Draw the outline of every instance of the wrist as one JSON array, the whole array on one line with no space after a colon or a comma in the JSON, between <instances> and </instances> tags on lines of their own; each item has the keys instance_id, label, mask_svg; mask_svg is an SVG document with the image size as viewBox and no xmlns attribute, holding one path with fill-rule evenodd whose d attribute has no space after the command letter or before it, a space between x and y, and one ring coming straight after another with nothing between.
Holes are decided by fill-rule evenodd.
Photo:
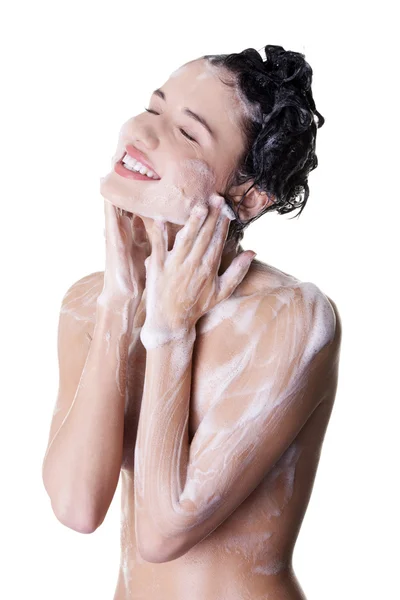
<instances>
[{"instance_id":1,"label":"wrist","mask_svg":"<svg viewBox=\"0 0 400 600\"><path fill-rule=\"evenodd\" d=\"M193 345L196 337L196 327L187 328L189 327L183 327L179 329L173 329L157 327L151 327L146 321L140 332L140 338L143 345L146 350L150 350L159 347L172 343L182 345Z\"/></svg>"},{"instance_id":2,"label":"wrist","mask_svg":"<svg viewBox=\"0 0 400 600\"><path fill-rule=\"evenodd\" d=\"M107 292L102 291L97 298L96 303L97 310L100 311L119 314L127 309L127 308L135 312L140 304L142 295L140 292L136 297L119 294L111 294Z\"/></svg>"},{"instance_id":3,"label":"wrist","mask_svg":"<svg viewBox=\"0 0 400 600\"><path fill-rule=\"evenodd\" d=\"M131 331L134 319L140 303L140 298L129 298L115 297L111 299L107 296L100 294L96 302L96 322L105 322L109 323L114 322L118 322L126 332Z\"/></svg>"}]
</instances>

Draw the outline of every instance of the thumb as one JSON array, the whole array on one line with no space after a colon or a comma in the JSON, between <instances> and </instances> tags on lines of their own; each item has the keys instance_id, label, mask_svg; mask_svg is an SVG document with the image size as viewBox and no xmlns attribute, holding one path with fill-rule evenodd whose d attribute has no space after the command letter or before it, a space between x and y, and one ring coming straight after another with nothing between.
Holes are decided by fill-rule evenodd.
<instances>
[{"instance_id":1,"label":"thumb","mask_svg":"<svg viewBox=\"0 0 400 600\"><path fill-rule=\"evenodd\" d=\"M249 269L252 261L256 255L256 253L252 251L247 251L242 253L234 259L229 267L218 279L217 303L228 298L243 280Z\"/></svg>"}]
</instances>

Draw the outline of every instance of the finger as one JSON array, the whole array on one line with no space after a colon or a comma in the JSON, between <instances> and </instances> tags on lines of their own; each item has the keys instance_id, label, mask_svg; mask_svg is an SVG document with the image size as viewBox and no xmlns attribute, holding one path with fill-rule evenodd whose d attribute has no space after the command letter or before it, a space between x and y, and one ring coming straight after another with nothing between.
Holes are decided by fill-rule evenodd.
<instances>
[{"instance_id":1,"label":"finger","mask_svg":"<svg viewBox=\"0 0 400 600\"><path fill-rule=\"evenodd\" d=\"M133 234L132 230L131 221L129 217L127 216L121 216L119 221L121 230L120 234L123 238L124 243L126 243L130 245L132 242L132 238Z\"/></svg>"},{"instance_id":2,"label":"finger","mask_svg":"<svg viewBox=\"0 0 400 600\"><path fill-rule=\"evenodd\" d=\"M176 234L173 248L174 254L183 262L187 257L191 251L199 233L208 215L209 211L207 206L198 204L192 210L184 226Z\"/></svg>"},{"instance_id":3,"label":"finger","mask_svg":"<svg viewBox=\"0 0 400 600\"><path fill-rule=\"evenodd\" d=\"M199 263L212 242L212 241L218 221L223 203L218 206L213 204L212 200L210 200L209 204L207 217L203 223L203 225L197 233L196 237L192 238L192 247L190 251L190 258Z\"/></svg>"},{"instance_id":4,"label":"finger","mask_svg":"<svg viewBox=\"0 0 400 600\"><path fill-rule=\"evenodd\" d=\"M255 255L251 250L247 252L242 252L239 256L234 259L229 267L218 279L217 303L228 298L243 280L249 269L252 261Z\"/></svg>"},{"instance_id":5,"label":"finger","mask_svg":"<svg viewBox=\"0 0 400 600\"><path fill-rule=\"evenodd\" d=\"M166 226L165 221L154 219L152 231L152 256L156 263L160 265L164 263L167 255L168 247L168 241L167 230Z\"/></svg>"},{"instance_id":6,"label":"finger","mask_svg":"<svg viewBox=\"0 0 400 600\"><path fill-rule=\"evenodd\" d=\"M223 249L225 245L231 219L221 212L218 217L214 232L213 237L208 246L203 256L203 262L210 260L210 256L214 257L215 262L215 270L218 271L222 256Z\"/></svg>"}]
</instances>

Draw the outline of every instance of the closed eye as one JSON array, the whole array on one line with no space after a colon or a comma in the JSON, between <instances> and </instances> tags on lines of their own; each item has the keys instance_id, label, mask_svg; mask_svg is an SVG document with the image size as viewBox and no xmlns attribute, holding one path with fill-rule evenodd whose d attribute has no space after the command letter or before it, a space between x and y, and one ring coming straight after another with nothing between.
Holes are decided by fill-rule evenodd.
<instances>
[{"instance_id":1,"label":"closed eye","mask_svg":"<svg viewBox=\"0 0 400 600\"><path fill-rule=\"evenodd\" d=\"M198 143L196 139L195 139L187 133L184 129L180 128L179 127L180 132L187 138L192 141L195 141L193 142ZM160 114L151 109L145 108L146 111L153 114L158 115Z\"/></svg>"}]
</instances>

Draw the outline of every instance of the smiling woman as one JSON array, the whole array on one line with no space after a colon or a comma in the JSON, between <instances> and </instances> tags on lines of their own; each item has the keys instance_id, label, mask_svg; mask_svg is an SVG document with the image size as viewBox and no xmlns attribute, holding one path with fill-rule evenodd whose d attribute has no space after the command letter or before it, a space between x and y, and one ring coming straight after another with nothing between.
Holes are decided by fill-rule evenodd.
<instances>
[{"instance_id":1,"label":"smiling woman","mask_svg":"<svg viewBox=\"0 0 400 600\"><path fill-rule=\"evenodd\" d=\"M77 281L63 297L59 327L60 386L43 467L43 478L58 519L67 526L88 534L103 523L121 476L122 525L120 574L114 600L143 597L154 600L260 598L305 600L292 568L293 549L310 497L325 432L336 395L342 324L335 304L318 287L254 259L254 252L239 245L245 227L271 209L283 214L304 206L308 196L307 174L318 165L315 153L316 129L325 122L315 108L311 92L311 69L302 54L267 45L265 62L254 48L232 55L204 56L182 66L152 93L148 108L122 125L110 173L101 179L100 191L105 205L106 270Z\"/></svg>"},{"instance_id":2,"label":"smiling woman","mask_svg":"<svg viewBox=\"0 0 400 600\"><path fill-rule=\"evenodd\" d=\"M176 225L184 225L194 204L214 191L222 195L237 217L229 226L227 241L231 248L237 248L245 229L255 220L271 210L285 215L299 207L299 216L309 199L308 174L319 165L315 152L316 130L324 124L324 118L316 109L311 88L312 70L302 54L271 45L265 47L266 61L253 49L230 55L207 55L186 64L172 73L167 82L152 93L150 104L143 113L127 121L122 127L115 157L121 158L124 144L130 140L143 157L142 163L151 158L152 169L163 175L163 194L168 193L162 208L157 200L159 216ZM138 196L128 202L124 196L131 193L111 174L102 179L101 194L126 210L147 218L146 227L151 225L153 192L161 194L160 187L137 190ZM198 183L193 190L193 179Z\"/></svg>"},{"instance_id":3,"label":"smiling woman","mask_svg":"<svg viewBox=\"0 0 400 600\"><path fill-rule=\"evenodd\" d=\"M115 176L115 167L101 182L101 194L121 208L141 216L149 231L156 210L157 217L166 219L170 231L176 230L173 225L184 225L194 204L205 204L212 193L223 194L226 181L237 162L238 154L243 148L243 134L238 121L236 95L219 80L218 72L209 72L208 60L199 59L181 68L180 73L175 73L163 86L152 93L149 107L141 114L127 121L122 127L113 163L117 163L127 151L128 145L135 154L134 158L158 174L160 181L143 186L137 184L133 198L131 186L126 186L126 179Z\"/></svg>"}]
</instances>

